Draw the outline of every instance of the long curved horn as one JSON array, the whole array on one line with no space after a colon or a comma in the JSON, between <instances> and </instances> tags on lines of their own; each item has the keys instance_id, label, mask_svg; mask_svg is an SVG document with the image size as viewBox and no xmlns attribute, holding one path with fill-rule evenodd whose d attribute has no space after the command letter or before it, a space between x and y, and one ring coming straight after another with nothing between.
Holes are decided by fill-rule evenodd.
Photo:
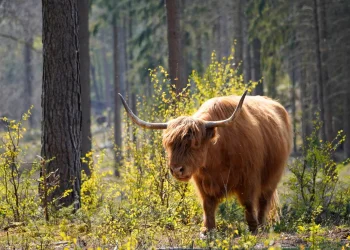
<instances>
[{"instance_id":1,"label":"long curved horn","mask_svg":"<svg viewBox=\"0 0 350 250\"><path fill-rule=\"evenodd\" d=\"M152 123L144 121L137 117L132 111L127 104L123 97L119 92L118 94L120 97L124 107L129 117L131 118L133 122L141 127L148 129L166 129L168 125L167 123Z\"/></svg>"},{"instance_id":2,"label":"long curved horn","mask_svg":"<svg viewBox=\"0 0 350 250\"><path fill-rule=\"evenodd\" d=\"M232 115L227 119L219 121L208 121L205 123L205 127L208 128L220 127L224 127L230 124L235 118L239 113L243 104L245 97L248 91L247 89L242 96L239 102L239 103L236 108Z\"/></svg>"}]
</instances>

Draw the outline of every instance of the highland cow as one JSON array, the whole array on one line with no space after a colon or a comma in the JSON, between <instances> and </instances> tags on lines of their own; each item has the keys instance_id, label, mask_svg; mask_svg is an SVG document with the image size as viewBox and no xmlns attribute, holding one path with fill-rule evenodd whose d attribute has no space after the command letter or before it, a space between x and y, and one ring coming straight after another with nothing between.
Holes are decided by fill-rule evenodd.
<instances>
[{"instance_id":1,"label":"highland cow","mask_svg":"<svg viewBox=\"0 0 350 250\"><path fill-rule=\"evenodd\" d=\"M233 96L216 97L205 102L193 116L182 116L165 123L151 123L143 121L133 114L120 94L122 101L128 114L137 125L150 129L164 129L163 138L163 144L168 156L168 163L171 173L177 180L184 181L192 180L196 188L201 201L204 212L204 222L205 230L215 229L215 212L220 201L229 195L234 194L245 209L245 217L251 232L256 233L259 226L264 224L268 217L278 217L278 205L277 185L280 180L290 153L292 141L292 131L288 114L282 105L272 99L261 96L246 96L247 90L241 98Z\"/></svg>"}]
</instances>

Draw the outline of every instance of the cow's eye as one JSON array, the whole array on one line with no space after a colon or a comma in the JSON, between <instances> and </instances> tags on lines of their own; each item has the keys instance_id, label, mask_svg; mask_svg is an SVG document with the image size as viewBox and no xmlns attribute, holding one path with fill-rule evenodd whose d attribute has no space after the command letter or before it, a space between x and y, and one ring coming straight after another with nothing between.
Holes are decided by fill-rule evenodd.
<instances>
[{"instance_id":1,"label":"cow's eye","mask_svg":"<svg viewBox=\"0 0 350 250\"><path fill-rule=\"evenodd\" d=\"M193 136L193 131L192 130L188 130L185 136L185 137L190 138Z\"/></svg>"}]
</instances>

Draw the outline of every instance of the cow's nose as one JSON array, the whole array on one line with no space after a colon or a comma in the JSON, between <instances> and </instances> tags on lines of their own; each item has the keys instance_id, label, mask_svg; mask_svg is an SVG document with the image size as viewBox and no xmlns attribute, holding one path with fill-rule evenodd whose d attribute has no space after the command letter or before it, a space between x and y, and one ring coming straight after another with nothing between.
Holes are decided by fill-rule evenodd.
<instances>
[{"instance_id":1,"label":"cow's nose","mask_svg":"<svg viewBox=\"0 0 350 250\"><path fill-rule=\"evenodd\" d=\"M184 171L184 167L182 166L173 166L175 165L171 166L171 170L170 168L172 174L174 174L178 176L181 176L182 175Z\"/></svg>"}]
</instances>

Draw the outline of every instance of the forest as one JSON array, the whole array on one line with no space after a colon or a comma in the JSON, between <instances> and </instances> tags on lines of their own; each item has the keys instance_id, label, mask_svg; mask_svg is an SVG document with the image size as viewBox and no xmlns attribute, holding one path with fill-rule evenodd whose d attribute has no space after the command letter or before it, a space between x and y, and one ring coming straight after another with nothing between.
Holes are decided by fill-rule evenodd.
<instances>
[{"instance_id":1,"label":"forest","mask_svg":"<svg viewBox=\"0 0 350 250\"><path fill-rule=\"evenodd\" d=\"M270 249L350 249L350 0L344 0L126 0L0 0L0 249Z\"/></svg>"}]
</instances>

